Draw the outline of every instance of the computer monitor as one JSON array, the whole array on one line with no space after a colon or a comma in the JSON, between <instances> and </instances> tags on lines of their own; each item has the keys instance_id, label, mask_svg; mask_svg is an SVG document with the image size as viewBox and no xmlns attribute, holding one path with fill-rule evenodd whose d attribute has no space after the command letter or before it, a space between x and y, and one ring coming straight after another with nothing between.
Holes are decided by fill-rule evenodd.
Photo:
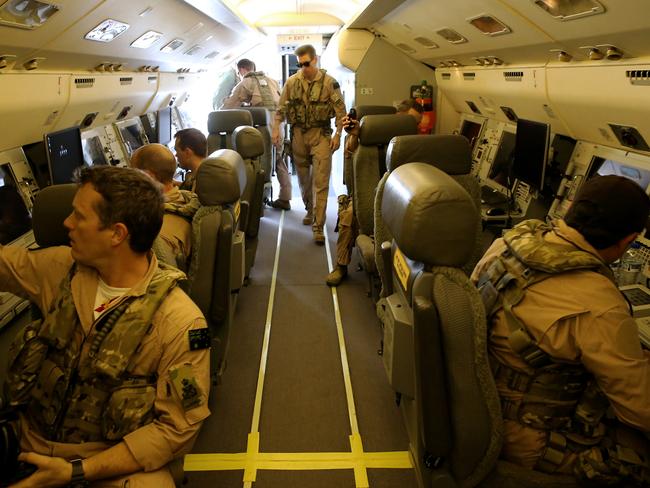
<instances>
[{"instance_id":1,"label":"computer monitor","mask_svg":"<svg viewBox=\"0 0 650 488\"><path fill-rule=\"evenodd\" d=\"M99 137L98 136L94 136L82 140L83 151L85 163L89 166L102 165L107 165L108 162L104 148Z\"/></svg>"},{"instance_id":2,"label":"computer monitor","mask_svg":"<svg viewBox=\"0 0 650 488\"><path fill-rule=\"evenodd\" d=\"M154 143L157 142L156 126L157 122L156 121L157 117L155 113L148 113L140 116L140 119L145 133L150 143Z\"/></svg>"},{"instance_id":3,"label":"computer monitor","mask_svg":"<svg viewBox=\"0 0 650 488\"><path fill-rule=\"evenodd\" d=\"M519 118L517 122L517 129L513 163L511 177L529 185L531 189L539 191L543 188L546 163L547 161L550 138L550 124L527 120Z\"/></svg>"},{"instance_id":4,"label":"computer monitor","mask_svg":"<svg viewBox=\"0 0 650 488\"><path fill-rule=\"evenodd\" d=\"M4 245L9 243L31 230L31 216L24 201L19 192L10 164L0 164L0 245Z\"/></svg>"},{"instance_id":5,"label":"computer monitor","mask_svg":"<svg viewBox=\"0 0 650 488\"><path fill-rule=\"evenodd\" d=\"M478 139L482 126L482 124L474 122L468 120L464 120L461 127L460 132L461 135L467 138L471 145L473 150Z\"/></svg>"},{"instance_id":6,"label":"computer monitor","mask_svg":"<svg viewBox=\"0 0 650 488\"><path fill-rule=\"evenodd\" d=\"M44 141L38 141L38 142L28 144L22 147L25 156L36 180L37 186L41 189L51 184L50 178L48 161L45 149L45 145Z\"/></svg>"},{"instance_id":7,"label":"computer monitor","mask_svg":"<svg viewBox=\"0 0 650 488\"><path fill-rule=\"evenodd\" d=\"M123 144L128 154L127 155L129 158L136 149L148 143L143 132L138 124L139 118L127 123L121 123L117 124L119 134Z\"/></svg>"},{"instance_id":8,"label":"computer monitor","mask_svg":"<svg viewBox=\"0 0 650 488\"><path fill-rule=\"evenodd\" d=\"M171 141L172 137L172 120L171 107L167 107L158 111L157 115L156 128L157 142L161 144L166 145Z\"/></svg>"},{"instance_id":9,"label":"computer monitor","mask_svg":"<svg viewBox=\"0 0 650 488\"><path fill-rule=\"evenodd\" d=\"M554 197L557 193L561 183L565 175L567 167L573 153L576 144L576 140L567 136L556 134L551 144L552 151L546 168L544 188L542 189L542 193Z\"/></svg>"},{"instance_id":10,"label":"computer monitor","mask_svg":"<svg viewBox=\"0 0 650 488\"><path fill-rule=\"evenodd\" d=\"M503 131L497 151L489 171L488 176L489 179L509 189L512 182L510 176L513 155L515 144L515 134L507 131Z\"/></svg>"},{"instance_id":11,"label":"computer monitor","mask_svg":"<svg viewBox=\"0 0 650 488\"><path fill-rule=\"evenodd\" d=\"M619 162L599 157L593 157L588 177L590 178L596 175L600 176L613 175L622 176L636 182L641 188L645 191L650 183L650 170L641 169L633 166L625 165Z\"/></svg>"},{"instance_id":12,"label":"computer monitor","mask_svg":"<svg viewBox=\"0 0 650 488\"><path fill-rule=\"evenodd\" d=\"M51 183L54 185L72 182L74 173L76 169L84 164L81 136L79 127L74 127L51 133L46 134L44 138L46 153L48 159Z\"/></svg>"}]
</instances>

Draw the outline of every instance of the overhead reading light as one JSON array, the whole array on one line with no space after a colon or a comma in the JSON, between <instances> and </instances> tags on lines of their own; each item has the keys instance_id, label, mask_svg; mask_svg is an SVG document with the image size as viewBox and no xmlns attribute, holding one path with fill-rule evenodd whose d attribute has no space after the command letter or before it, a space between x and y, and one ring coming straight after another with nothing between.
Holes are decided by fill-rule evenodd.
<instances>
[{"instance_id":1,"label":"overhead reading light","mask_svg":"<svg viewBox=\"0 0 650 488\"><path fill-rule=\"evenodd\" d=\"M447 28L443 28L443 29L436 31L436 33L452 44L458 44L467 42L467 39L454 30Z\"/></svg>"},{"instance_id":2,"label":"overhead reading light","mask_svg":"<svg viewBox=\"0 0 650 488\"><path fill-rule=\"evenodd\" d=\"M182 45L184 44L184 40L176 38L178 39L174 39L167 44L162 48L159 50L164 53L168 53L172 52L176 50Z\"/></svg>"},{"instance_id":3,"label":"overhead reading light","mask_svg":"<svg viewBox=\"0 0 650 488\"><path fill-rule=\"evenodd\" d=\"M86 34L84 39L100 42L110 42L122 34L129 28L129 24L124 23L113 19L106 19Z\"/></svg>"},{"instance_id":4,"label":"overhead reading light","mask_svg":"<svg viewBox=\"0 0 650 488\"><path fill-rule=\"evenodd\" d=\"M439 48L438 44L437 44L430 39L421 36L419 37L414 38L414 42L415 41L429 49L434 49Z\"/></svg>"},{"instance_id":5,"label":"overhead reading light","mask_svg":"<svg viewBox=\"0 0 650 488\"><path fill-rule=\"evenodd\" d=\"M183 54L191 56L199 52L203 49L202 47L198 45L194 45Z\"/></svg>"},{"instance_id":6,"label":"overhead reading light","mask_svg":"<svg viewBox=\"0 0 650 488\"><path fill-rule=\"evenodd\" d=\"M499 20L488 14L481 14L483 15L468 19L468 22L478 29L484 34L491 36L496 36L511 33L511 29Z\"/></svg>"},{"instance_id":7,"label":"overhead reading light","mask_svg":"<svg viewBox=\"0 0 650 488\"><path fill-rule=\"evenodd\" d=\"M543 9L558 20L565 21L572 20L605 12L604 7L596 0L531 0L538 6Z\"/></svg>"},{"instance_id":8,"label":"overhead reading light","mask_svg":"<svg viewBox=\"0 0 650 488\"><path fill-rule=\"evenodd\" d=\"M45 2L34 0L9 0L0 7L0 24L27 29L33 29L41 26L53 15L59 11L59 7Z\"/></svg>"},{"instance_id":9,"label":"overhead reading light","mask_svg":"<svg viewBox=\"0 0 650 488\"><path fill-rule=\"evenodd\" d=\"M131 43L131 47L140 48L148 48L160 39L163 35L162 33L154 31L148 31Z\"/></svg>"}]
</instances>

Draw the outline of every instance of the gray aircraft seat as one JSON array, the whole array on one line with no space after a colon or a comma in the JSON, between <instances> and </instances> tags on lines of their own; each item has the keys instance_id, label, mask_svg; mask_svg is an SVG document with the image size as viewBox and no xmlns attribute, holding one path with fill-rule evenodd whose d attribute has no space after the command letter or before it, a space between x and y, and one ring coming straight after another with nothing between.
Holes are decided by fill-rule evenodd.
<instances>
[{"instance_id":1,"label":"gray aircraft seat","mask_svg":"<svg viewBox=\"0 0 650 488\"><path fill-rule=\"evenodd\" d=\"M384 323L384 365L391 385L398 394L420 486L431 487L561 487L576 486L572 477L547 475L497 460L502 444L502 419L499 398L489 365L487 350L487 326L483 304L476 288L461 268L473 254L479 211L467 191L449 175L429 164L413 163L395 168L387 179L381 202L384 222L392 236L390 265L394 291L377 309Z\"/></svg>"},{"instance_id":2,"label":"gray aircraft seat","mask_svg":"<svg viewBox=\"0 0 650 488\"><path fill-rule=\"evenodd\" d=\"M246 184L246 172L242 158L234 151L225 149L215 152L202 162L196 174L196 192L202 205L194 216L192 224L192 253L188 276L189 281L188 294L204 314L214 336L211 352L213 382L217 379L223 371L236 300L236 295L233 289L233 276L237 271L237 267L243 268L243 256L237 256L236 233L240 210L239 202Z\"/></svg>"},{"instance_id":3,"label":"gray aircraft seat","mask_svg":"<svg viewBox=\"0 0 650 488\"><path fill-rule=\"evenodd\" d=\"M232 149L232 133L237 127L245 125L249 126L253 125L253 119L251 114L248 110L240 109L229 109L225 110L212 111L208 116L208 124L207 122L208 132L207 142L208 148L208 155L219 149Z\"/></svg>"},{"instance_id":4,"label":"gray aircraft seat","mask_svg":"<svg viewBox=\"0 0 650 488\"><path fill-rule=\"evenodd\" d=\"M64 227L63 222L72 213L72 202L79 186L73 182L68 184L53 185L44 188L37 193L34 202L32 217L32 225L35 241L39 247L48 247L64 245L68 247L69 243L68 230Z\"/></svg>"},{"instance_id":5,"label":"gray aircraft seat","mask_svg":"<svg viewBox=\"0 0 650 488\"><path fill-rule=\"evenodd\" d=\"M361 105L355 108L357 115L357 120L360 121L367 115L396 114L396 108L390 105ZM352 157L344 153L344 164L343 181L346 186L348 191L348 195L353 195L353 189L352 162ZM349 135L346 134L343 147L345 148L345 144Z\"/></svg>"},{"instance_id":6,"label":"gray aircraft seat","mask_svg":"<svg viewBox=\"0 0 650 488\"><path fill-rule=\"evenodd\" d=\"M359 226L359 235L356 241L356 246L361 255L363 268L369 276L370 284L370 291L376 300L378 294L376 291L379 287L379 279L376 274L376 267L374 261L374 245L372 237L374 230L374 208L375 192L379 181L386 170L385 161L386 151L389 141L396 136L411 134L417 134L417 123L412 116L399 114L391 115L367 115L360 122L359 145L353 156L353 200L354 210Z\"/></svg>"},{"instance_id":7,"label":"gray aircraft seat","mask_svg":"<svg viewBox=\"0 0 650 488\"><path fill-rule=\"evenodd\" d=\"M263 107L243 107L252 114L253 121L252 125L259 130L262 135L264 143L264 152L260 159L261 167L265 173L263 202L272 202L272 188L271 177L274 171L275 152L276 150L271 141L271 130L273 122L273 115L275 112Z\"/></svg>"},{"instance_id":8,"label":"gray aircraft seat","mask_svg":"<svg viewBox=\"0 0 650 488\"><path fill-rule=\"evenodd\" d=\"M387 150L386 161L387 171L378 184L374 210L375 261L382 283L382 291L381 296L385 297L386 280L382 250L383 243L387 242L384 252L389 253L392 236L383 223L381 208L381 201L386 181L390 172L402 165L413 162L425 163L436 167L448 174L464 188L470 195L477 208L480 208L480 186L477 179L471 175L471 147L465 137L457 135L406 135L392 139ZM481 239L481 220L477 218L476 223L478 232L474 250L469 260L461 267L469 275L482 255L483 247Z\"/></svg>"},{"instance_id":9,"label":"gray aircraft seat","mask_svg":"<svg viewBox=\"0 0 650 488\"><path fill-rule=\"evenodd\" d=\"M233 133L233 146L243 159L246 168L247 178L247 183L242 196L242 202L247 202L246 206L242 205L242 215L245 208L247 214L242 216L246 241L245 252L245 276L249 277L250 269L254 264L257 247L260 222L263 212L263 204L265 177L265 172L261 167L260 158L265 152L264 141L260 130L250 126L239 126Z\"/></svg>"}]
</instances>

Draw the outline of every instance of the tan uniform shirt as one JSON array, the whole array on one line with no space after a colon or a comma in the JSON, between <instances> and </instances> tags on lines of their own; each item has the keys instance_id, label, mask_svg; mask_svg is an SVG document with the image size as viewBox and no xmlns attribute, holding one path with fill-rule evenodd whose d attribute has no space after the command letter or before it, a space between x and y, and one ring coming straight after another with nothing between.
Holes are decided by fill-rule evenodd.
<instances>
[{"instance_id":1,"label":"tan uniform shirt","mask_svg":"<svg viewBox=\"0 0 650 488\"><path fill-rule=\"evenodd\" d=\"M263 100L260 92L260 88L257 80L252 76L246 76L240 83L236 85L229 97L223 101L222 109L233 109L249 105L255 107L261 105ZM280 98L280 91L278 83L273 79L265 75L264 78L268 84L274 101L277 103Z\"/></svg>"},{"instance_id":2,"label":"tan uniform shirt","mask_svg":"<svg viewBox=\"0 0 650 488\"><path fill-rule=\"evenodd\" d=\"M333 105L336 115L335 122L336 128L336 132L340 133L342 129L342 120L346 113L345 105L340 90L339 84L334 78L320 70L312 81L307 80L304 76L301 69L296 74L292 75L287 81L284 87L280 98L279 107L275 115L276 123L278 127L286 118L287 105L289 101L289 96L291 92L293 83L301 83L303 87L303 100L305 104L309 103L308 95L310 91L310 85L324 76L323 87L320 96L320 101L331 101Z\"/></svg>"},{"instance_id":3,"label":"tan uniform shirt","mask_svg":"<svg viewBox=\"0 0 650 488\"><path fill-rule=\"evenodd\" d=\"M539 347L554 358L581 363L593 374L619 420L646 433L650 432L650 353L642 350L635 321L631 317L627 303L614 284L602 274L586 270L566 273L551 277L529 287L519 305L513 308L514 314L525 324L527 329L538 342ZM504 440L503 457L528 467L534 466L545 443L546 433L506 419L504 427ZM509 332L503 311L499 311L493 319L488 345L490 352L500 361L514 368L533 372L510 348L507 339ZM559 221L555 232L548 233L545 238L548 242L570 243L597 256L597 251L574 229ZM481 273L506 247L502 238L493 243L472 274L472 281L476 283ZM503 384L496 384L501 396L515 400L521 398L521 394L510 390Z\"/></svg>"},{"instance_id":4,"label":"tan uniform shirt","mask_svg":"<svg viewBox=\"0 0 650 488\"><path fill-rule=\"evenodd\" d=\"M206 328L206 322L200 310L180 288L176 287L170 293L154 315L152 332L145 336L135 362L133 374L146 376L158 374L154 421L126 435L123 439L131 453L145 471L157 470L175 458L190 451L203 420L210 414L207 404L210 382L209 349L189 350L188 330ZM0 246L0 289L29 299L46 312L59 291L62 279L66 277L73 263L69 247L57 247L34 251L12 246ZM98 275L95 269L80 265L71 281L71 291L83 331L77 330L74 339L80 342L86 337L81 356L87 354L94 335L93 307L98 284ZM89 457L111 447L110 443L94 442L75 444L51 442L44 439L24 415L21 419L21 450L63 457ZM170 370L185 364L190 364L201 392L201 405L185 411L169 376ZM156 257L152 255L147 275L130 290L129 295L143 295L158 265Z\"/></svg>"},{"instance_id":5,"label":"tan uniform shirt","mask_svg":"<svg viewBox=\"0 0 650 488\"><path fill-rule=\"evenodd\" d=\"M172 256L183 254L187 261L191 252L191 239L192 231L191 222L185 218L175 214L166 212L164 215L163 222L159 236L168 247ZM174 187L170 191L165 194L166 201L173 203L183 203L184 201L179 189ZM167 263L175 266L175 263Z\"/></svg>"}]
</instances>

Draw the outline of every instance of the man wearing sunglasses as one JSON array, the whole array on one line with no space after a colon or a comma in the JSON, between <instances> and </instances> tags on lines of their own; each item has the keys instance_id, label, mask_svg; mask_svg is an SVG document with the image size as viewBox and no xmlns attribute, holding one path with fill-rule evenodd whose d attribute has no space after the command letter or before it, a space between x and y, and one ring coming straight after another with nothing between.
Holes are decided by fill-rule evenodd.
<instances>
[{"instance_id":1,"label":"man wearing sunglasses","mask_svg":"<svg viewBox=\"0 0 650 488\"><path fill-rule=\"evenodd\" d=\"M280 141L280 124L286 119L291 127L291 141L294 160L297 170L300 189L307 213L302 224L312 225L314 242L320 245L324 244L323 227L325 223L332 155L340 146L340 138L342 127L342 121L346 111L338 82L316 65L318 60L314 47L310 45L302 45L295 52L300 70L288 79L283 90L273 126L272 137L273 143L277 145ZM336 132L332 132L331 117L336 117Z\"/></svg>"}]
</instances>

